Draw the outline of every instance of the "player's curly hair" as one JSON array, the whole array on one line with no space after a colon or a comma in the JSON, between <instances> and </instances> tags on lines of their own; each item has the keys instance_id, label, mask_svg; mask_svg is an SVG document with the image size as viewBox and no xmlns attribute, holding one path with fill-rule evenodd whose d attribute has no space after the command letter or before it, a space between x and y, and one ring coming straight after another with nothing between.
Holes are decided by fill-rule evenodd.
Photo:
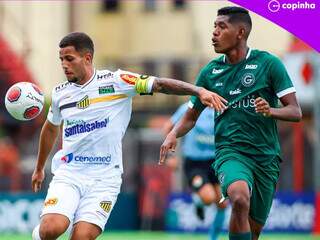
<instances>
[{"instance_id":1,"label":"player's curly hair","mask_svg":"<svg viewBox=\"0 0 320 240\"><path fill-rule=\"evenodd\" d=\"M62 48L69 46L73 46L77 52L90 52L92 55L93 57L94 51L94 45L92 40L86 33L80 32L74 32L70 33L64 37L62 39L59 44L59 47Z\"/></svg>"}]
</instances>

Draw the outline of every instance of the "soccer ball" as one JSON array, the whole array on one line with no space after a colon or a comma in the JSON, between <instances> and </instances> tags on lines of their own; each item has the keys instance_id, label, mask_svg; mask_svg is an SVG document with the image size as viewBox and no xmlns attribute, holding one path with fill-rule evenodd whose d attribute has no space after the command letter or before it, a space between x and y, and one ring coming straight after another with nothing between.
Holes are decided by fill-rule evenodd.
<instances>
[{"instance_id":1,"label":"soccer ball","mask_svg":"<svg viewBox=\"0 0 320 240\"><path fill-rule=\"evenodd\" d=\"M25 121L33 119L38 116L41 112L43 108L44 102L44 96L42 92L39 87L32 83L26 82L19 82L10 87L7 92L5 98L5 105L7 110L11 115L13 117L18 120Z\"/></svg>"}]
</instances>

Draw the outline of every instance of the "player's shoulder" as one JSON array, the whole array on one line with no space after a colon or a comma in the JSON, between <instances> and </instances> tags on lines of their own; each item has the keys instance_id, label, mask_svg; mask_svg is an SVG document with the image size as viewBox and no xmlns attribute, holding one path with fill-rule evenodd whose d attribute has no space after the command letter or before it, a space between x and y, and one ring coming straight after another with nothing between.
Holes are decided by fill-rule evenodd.
<instances>
[{"instance_id":1,"label":"player's shoulder","mask_svg":"<svg viewBox=\"0 0 320 240\"><path fill-rule=\"evenodd\" d=\"M210 61L203 67L202 66L201 73L201 74L205 75L209 73L212 73L213 69L219 69L223 64L224 66L224 55L220 55L222 56L219 56L215 58Z\"/></svg>"},{"instance_id":2,"label":"player's shoulder","mask_svg":"<svg viewBox=\"0 0 320 240\"><path fill-rule=\"evenodd\" d=\"M101 69L103 70L96 70L96 78L98 81L109 80L114 78L115 76L115 72L105 69Z\"/></svg>"},{"instance_id":3,"label":"player's shoulder","mask_svg":"<svg viewBox=\"0 0 320 240\"><path fill-rule=\"evenodd\" d=\"M267 51L255 49L252 49L251 52L251 57L254 58L260 59L263 60L272 62L276 62L280 61L279 57Z\"/></svg>"},{"instance_id":4,"label":"player's shoulder","mask_svg":"<svg viewBox=\"0 0 320 240\"><path fill-rule=\"evenodd\" d=\"M141 75L137 73L135 73L128 71L120 69L118 69L115 73L115 78L121 86L122 85L135 85L138 79L145 79L149 77L150 76L145 75Z\"/></svg>"}]
</instances>

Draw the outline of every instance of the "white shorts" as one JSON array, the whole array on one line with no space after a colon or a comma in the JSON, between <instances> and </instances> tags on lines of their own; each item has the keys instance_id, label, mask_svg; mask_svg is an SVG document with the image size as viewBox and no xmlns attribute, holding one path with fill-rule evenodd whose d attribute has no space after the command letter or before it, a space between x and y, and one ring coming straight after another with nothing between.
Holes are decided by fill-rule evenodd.
<instances>
[{"instance_id":1,"label":"white shorts","mask_svg":"<svg viewBox=\"0 0 320 240\"><path fill-rule=\"evenodd\" d=\"M57 213L66 216L70 221L70 223L74 224L80 221L88 222L96 225L100 227L103 232L106 223L116 202L118 194L119 194L122 181L121 176L111 177L106 180L106 177L99 179L94 179L88 176L77 176L77 174L72 173L69 177L54 176L50 184L42 212L41 217L46 214L51 213Z\"/></svg>"}]
</instances>

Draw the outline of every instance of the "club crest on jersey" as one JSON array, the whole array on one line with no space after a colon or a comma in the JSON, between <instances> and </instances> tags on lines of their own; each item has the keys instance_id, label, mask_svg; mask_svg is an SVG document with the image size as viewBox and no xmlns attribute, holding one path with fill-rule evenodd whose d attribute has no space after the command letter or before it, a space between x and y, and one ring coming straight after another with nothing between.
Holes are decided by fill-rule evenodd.
<instances>
[{"instance_id":1,"label":"club crest on jersey","mask_svg":"<svg viewBox=\"0 0 320 240\"><path fill-rule=\"evenodd\" d=\"M127 83L133 85L135 85L136 81L138 78L137 76L130 74L120 74L120 78Z\"/></svg>"},{"instance_id":2,"label":"club crest on jersey","mask_svg":"<svg viewBox=\"0 0 320 240\"><path fill-rule=\"evenodd\" d=\"M80 100L76 103L77 108L82 109L83 109L87 108L90 104L90 100L88 96L86 95L85 97Z\"/></svg>"},{"instance_id":3,"label":"club crest on jersey","mask_svg":"<svg viewBox=\"0 0 320 240\"><path fill-rule=\"evenodd\" d=\"M112 203L111 201L101 201L99 205L100 205L100 206L105 212L109 213L111 209Z\"/></svg>"},{"instance_id":4,"label":"club crest on jersey","mask_svg":"<svg viewBox=\"0 0 320 240\"><path fill-rule=\"evenodd\" d=\"M251 73L246 73L242 76L241 81L242 85L246 87L252 87L250 86L254 85L255 81L255 76Z\"/></svg>"}]
</instances>

